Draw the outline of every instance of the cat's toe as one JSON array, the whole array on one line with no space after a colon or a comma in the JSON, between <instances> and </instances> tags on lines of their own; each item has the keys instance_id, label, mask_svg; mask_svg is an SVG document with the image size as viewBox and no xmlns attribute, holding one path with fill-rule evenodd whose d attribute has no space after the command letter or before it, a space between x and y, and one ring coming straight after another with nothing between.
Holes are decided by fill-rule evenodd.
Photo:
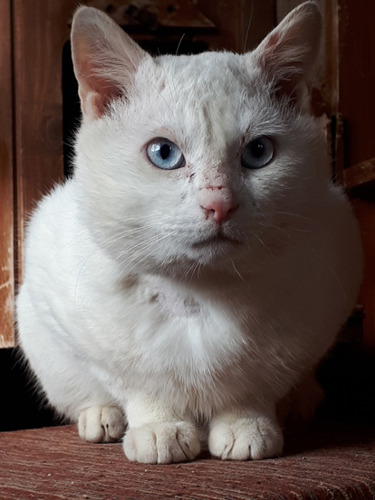
<instances>
[{"instance_id":1,"label":"cat's toe","mask_svg":"<svg viewBox=\"0 0 375 500\"><path fill-rule=\"evenodd\" d=\"M86 441L95 442L111 442L118 441L123 436L125 428L125 420L123 414L119 408L112 406L98 406L88 407L80 412L78 423L78 429L80 437Z\"/></svg>"},{"instance_id":2,"label":"cat's toe","mask_svg":"<svg viewBox=\"0 0 375 500\"><path fill-rule=\"evenodd\" d=\"M200 443L197 432L194 426L187 422L179 422L175 423L151 423L138 428L129 429L124 438L124 450L125 454L129 460L143 463L160 464L166 464L176 462L181 462L191 460L197 456L200 451Z\"/></svg>"},{"instance_id":3,"label":"cat's toe","mask_svg":"<svg viewBox=\"0 0 375 500\"><path fill-rule=\"evenodd\" d=\"M283 445L283 436L278 424L265 417L253 417L249 418L239 418L231 422L225 421L218 421L211 429L209 436L209 450L213 456L226 460L239 460L260 459L272 457L281 453Z\"/></svg>"}]
</instances>

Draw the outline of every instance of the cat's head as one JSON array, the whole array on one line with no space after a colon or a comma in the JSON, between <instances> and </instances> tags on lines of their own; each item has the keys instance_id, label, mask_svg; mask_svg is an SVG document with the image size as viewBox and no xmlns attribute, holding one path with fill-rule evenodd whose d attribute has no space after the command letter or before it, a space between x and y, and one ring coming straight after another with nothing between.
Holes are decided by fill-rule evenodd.
<instances>
[{"instance_id":1,"label":"cat's head","mask_svg":"<svg viewBox=\"0 0 375 500\"><path fill-rule=\"evenodd\" d=\"M307 2L295 10L252 52L242 55L225 52L213 52L192 56L163 56L152 59L106 15L93 8L81 7L75 14L72 31L73 58L82 106L83 120L76 142L76 181L79 187L83 217L100 245L106 248L122 265L124 270L145 269L152 272L175 267L194 270L202 266L224 266L245 260L249 267L256 266L300 237L307 228L310 214L319 198L319 192L330 178L320 124L308 114L308 88L316 71L321 37L321 18L315 2Z\"/></svg>"}]
</instances>

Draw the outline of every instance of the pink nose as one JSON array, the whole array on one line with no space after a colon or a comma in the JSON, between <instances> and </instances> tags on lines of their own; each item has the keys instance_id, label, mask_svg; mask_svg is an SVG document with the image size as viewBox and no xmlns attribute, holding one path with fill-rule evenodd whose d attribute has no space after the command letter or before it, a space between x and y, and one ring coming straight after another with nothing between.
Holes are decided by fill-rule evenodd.
<instances>
[{"instance_id":1,"label":"pink nose","mask_svg":"<svg viewBox=\"0 0 375 500\"><path fill-rule=\"evenodd\" d=\"M232 200L227 201L223 200L216 200L212 201L200 206L204 211L207 219L209 217L219 224L223 223L229 219L238 207L238 205Z\"/></svg>"}]
</instances>

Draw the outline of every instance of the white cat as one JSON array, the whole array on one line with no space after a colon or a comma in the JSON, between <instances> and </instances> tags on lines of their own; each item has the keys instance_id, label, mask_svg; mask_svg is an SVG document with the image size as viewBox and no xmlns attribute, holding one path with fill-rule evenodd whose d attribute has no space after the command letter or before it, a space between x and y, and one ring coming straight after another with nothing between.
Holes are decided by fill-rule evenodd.
<instances>
[{"instance_id":1,"label":"white cat","mask_svg":"<svg viewBox=\"0 0 375 500\"><path fill-rule=\"evenodd\" d=\"M333 184L321 123L310 115L308 88L318 68L322 20L314 2L307 2L293 11L254 51L243 55L215 51L194 56L149 56L101 11L82 6L75 14L72 31L73 60L82 104L83 121L76 140L75 176L43 199L33 215L28 228L24 282L18 298L18 322L21 345L48 398L56 409L78 423L80 437L90 441L109 441L121 438L127 425L123 446L129 460L151 463L167 463L192 459L200 452L199 424L208 423L208 443L211 454L222 459L256 459L277 455L282 451L283 439L274 406L327 351L355 303L361 278L361 249L359 233L350 205L340 188Z\"/></svg>"}]
</instances>

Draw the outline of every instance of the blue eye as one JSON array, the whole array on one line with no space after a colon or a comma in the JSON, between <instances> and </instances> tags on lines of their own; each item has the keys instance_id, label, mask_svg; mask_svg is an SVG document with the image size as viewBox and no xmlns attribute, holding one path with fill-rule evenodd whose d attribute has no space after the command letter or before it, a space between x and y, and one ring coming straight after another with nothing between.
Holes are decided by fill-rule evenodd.
<instances>
[{"instance_id":1,"label":"blue eye","mask_svg":"<svg viewBox=\"0 0 375 500\"><path fill-rule=\"evenodd\" d=\"M272 141L269 137L265 136L259 136L251 141L246 145L241 158L241 163L243 167L250 169L256 169L261 168L269 164L272 160L274 156L274 146Z\"/></svg>"},{"instance_id":2,"label":"blue eye","mask_svg":"<svg viewBox=\"0 0 375 500\"><path fill-rule=\"evenodd\" d=\"M181 168L185 165L185 159L183 154L177 145L167 139L163 138L156 138L150 142L147 146L146 150L148 158L152 164L161 169L170 170Z\"/></svg>"}]
</instances>

